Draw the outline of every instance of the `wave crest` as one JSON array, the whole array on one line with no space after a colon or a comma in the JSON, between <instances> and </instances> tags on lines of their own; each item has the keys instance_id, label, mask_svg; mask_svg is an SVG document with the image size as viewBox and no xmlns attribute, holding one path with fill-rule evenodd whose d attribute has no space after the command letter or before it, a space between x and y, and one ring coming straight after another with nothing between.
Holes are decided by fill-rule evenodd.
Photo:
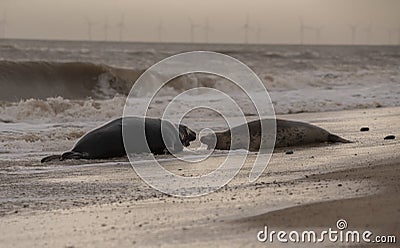
<instances>
[{"instance_id":1,"label":"wave crest","mask_svg":"<svg viewBox=\"0 0 400 248\"><path fill-rule=\"evenodd\" d=\"M42 123L48 121L57 122L90 121L103 121L121 116L126 97L122 96L118 96L107 100L96 100L92 99L84 100L74 100L64 99L63 97L49 98L44 100L38 99L33 99L21 100L20 102L0 104L0 116L2 117L1 122L38 122Z\"/></svg>"},{"instance_id":2,"label":"wave crest","mask_svg":"<svg viewBox=\"0 0 400 248\"><path fill-rule=\"evenodd\" d=\"M126 94L132 86L134 82L141 74L144 70L125 69L112 67L104 65L85 62L55 62L33 61L0 61L0 85L2 90L0 92L0 98L6 101L15 101L32 98L43 99L50 97L62 96L69 99L83 99L88 97L96 99L108 99L113 97L117 94Z\"/></svg>"}]
</instances>

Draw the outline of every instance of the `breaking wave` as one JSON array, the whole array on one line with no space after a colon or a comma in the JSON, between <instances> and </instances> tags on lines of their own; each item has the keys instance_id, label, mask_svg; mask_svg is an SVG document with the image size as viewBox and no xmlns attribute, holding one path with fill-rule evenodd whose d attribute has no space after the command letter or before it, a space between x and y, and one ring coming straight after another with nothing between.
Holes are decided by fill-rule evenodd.
<instances>
[{"instance_id":1,"label":"breaking wave","mask_svg":"<svg viewBox=\"0 0 400 248\"><path fill-rule=\"evenodd\" d=\"M7 102L19 102L19 100L56 98L60 96L64 99L78 100L79 99L111 99L117 95L127 96L132 86L137 79L144 71L143 69L127 69L112 67L107 65L84 62L55 62L33 61L0 61L0 99ZM230 84L224 79L213 75L205 74L186 74L178 77L169 82L163 94L172 94L184 91L193 87L198 87L202 86L206 87L225 88L230 91ZM142 95L146 95L147 89L143 89ZM155 79L161 75L153 74ZM151 88L150 81L147 87Z\"/></svg>"},{"instance_id":2,"label":"breaking wave","mask_svg":"<svg viewBox=\"0 0 400 248\"><path fill-rule=\"evenodd\" d=\"M96 64L85 62L55 62L33 61L0 61L0 86L2 90L0 92L0 99L7 101L17 101L30 98L41 99L60 96L70 99L82 99L86 98L103 99L108 99L113 97L118 94L126 94L132 86L134 81L140 76L143 70L138 70L115 68L106 65Z\"/></svg>"},{"instance_id":3,"label":"breaking wave","mask_svg":"<svg viewBox=\"0 0 400 248\"><path fill-rule=\"evenodd\" d=\"M46 123L47 121L56 122L90 121L103 121L121 116L126 97L122 96L117 96L113 98L105 100L96 100L92 99L84 100L75 100L65 99L61 97L43 99L32 99L22 100L18 102L5 102L0 104L0 123L27 122L36 123L34 122Z\"/></svg>"}]
</instances>

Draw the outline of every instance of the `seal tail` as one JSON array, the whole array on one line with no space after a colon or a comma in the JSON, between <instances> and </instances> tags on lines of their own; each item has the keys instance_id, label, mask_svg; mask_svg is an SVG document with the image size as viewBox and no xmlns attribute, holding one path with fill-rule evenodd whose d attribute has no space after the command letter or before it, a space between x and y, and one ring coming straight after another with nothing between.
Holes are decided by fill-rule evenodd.
<instances>
[{"instance_id":1,"label":"seal tail","mask_svg":"<svg viewBox=\"0 0 400 248\"><path fill-rule=\"evenodd\" d=\"M46 157L41 160L41 163L44 163L49 162L55 160L61 161L69 159L81 159L86 158L85 154L84 153L69 151L71 152L66 152L61 155L51 155Z\"/></svg>"},{"instance_id":2,"label":"seal tail","mask_svg":"<svg viewBox=\"0 0 400 248\"><path fill-rule=\"evenodd\" d=\"M336 142L343 143L352 143L354 142L346 139L345 139L333 134L329 134L328 138L329 142L336 143Z\"/></svg>"},{"instance_id":3,"label":"seal tail","mask_svg":"<svg viewBox=\"0 0 400 248\"><path fill-rule=\"evenodd\" d=\"M54 160L58 160L58 161L62 160L62 155L52 155L45 157L42 159L41 158L41 163L44 163L49 162Z\"/></svg>"},{"instance_id":4,"label":"seal tail","mask_svg":"<svg viewBox=\"0 0 400 248\"><path fill-rule=\"evenodd\" d=\"M74 159L83 159L87 157L84 153L77 152L71 151L70 152L66 152L61 155L61 159L59 160Z\"/></svg>"}]
</instances>

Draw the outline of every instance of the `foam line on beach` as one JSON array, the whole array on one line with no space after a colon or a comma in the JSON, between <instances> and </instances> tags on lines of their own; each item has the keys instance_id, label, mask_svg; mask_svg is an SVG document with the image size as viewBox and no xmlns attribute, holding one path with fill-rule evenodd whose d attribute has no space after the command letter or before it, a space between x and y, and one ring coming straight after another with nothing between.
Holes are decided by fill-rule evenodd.
<instances>
[{"instance_id":1,"label":"foam line on beach","mask_svg":"<svg viewBox=\"0 0 400 248\"><path fill-rule=\"evenodd\" d=\"M120 166L124 166L131 165L131 162L118 161L113 162L89 163L74 165L65 165L49 167L32 167L26 168L28 167L23 167L23 169L10 172L8 171L0 171L0 174L31 174L48 173L56 171L64 171L80 169L85 168L99 167ZM181 159L173 157L175 158L166 158L156 159L159 163L179 161ZM146 160L142 160L134 161L133 164L139 164L143 165L148 164L154 162L154 160L148 159ZM188 156L184 156L181 158L187 160L192 159L199 159L203 158L203 155L192 155ZM226 154L214 154L209 157L213 158L226 156Z\"/></svg>"}]
</instances>

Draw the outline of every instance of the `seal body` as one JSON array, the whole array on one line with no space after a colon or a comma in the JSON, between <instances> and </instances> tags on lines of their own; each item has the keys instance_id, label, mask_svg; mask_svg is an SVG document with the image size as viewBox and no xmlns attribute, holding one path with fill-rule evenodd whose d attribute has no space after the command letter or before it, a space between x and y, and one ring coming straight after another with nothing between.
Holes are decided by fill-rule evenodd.
<instances>
[{"instance_id":1,"label":"seal body","mask_svg":"<svg viewBox=\"0 0 400 248\"><path fill-rule=\"evenodd\" d=\"M71 151L63 153L62 155L54 155L46 157L41 160L42 163L57 159L57 160L74 159L103 159L126 156L125 144L129 153L144 153L165 154L170 152L168 151L178 152L182 151L184 146L189 146L191 141L196 140L196 133L183 125L176 126L168 121L154 118L132 117L125 117L113 120L87 133L82 137L78 141L74 146ZM145 133L143 131L144 127Z\"/></svg>"},{"instance_id":2,"label":"seal body","mask_svg":"<svg viewBox=\"0 0 400 248\"><path fill-rule=\"evenodd\" d=\"M268 127L271 123L275 121L274 119L263 119L252 121L247 123L222 132L218 132L201 137L200 141L208 146L208 149L214 148L221 150L247 149L250 151L259 151L260 147L262 133L261 132L261 121L264 127ZM329 142L333 143L335 142L350 143L351 141L342 138L314 125L307 123L295 121L276 119L276 133L275 148L284 147L297 146ZM231 133L239 134L239 137L233 137L236 142L231 142ZM250 140L243 142L243 137L250 138ZM249 135L247 137L247 127L249 131ZM236 146L231 148L231 143Z\"/></svg>"}]
</instances>

